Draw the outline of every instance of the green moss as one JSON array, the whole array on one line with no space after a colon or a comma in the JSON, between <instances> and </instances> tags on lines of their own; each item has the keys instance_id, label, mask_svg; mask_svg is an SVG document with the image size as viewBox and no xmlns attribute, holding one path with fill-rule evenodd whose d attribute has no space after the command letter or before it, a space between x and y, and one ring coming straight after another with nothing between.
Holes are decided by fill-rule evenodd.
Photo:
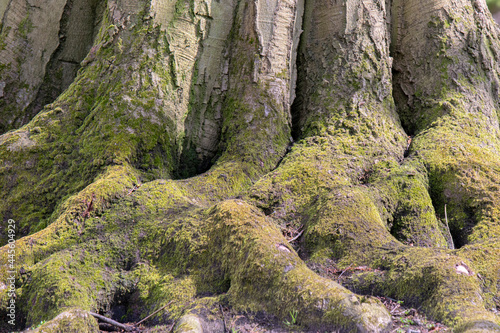
<instances>
[{"instance_id":1,"label":"green moss","mask_svg":"<svg viewBox=\"0 0 500 333\"><path fill-rule=\"evenodd\" d=\"M107 309L121 295L128 292L134 285L133 276L128 276L122 272L130 263L134 255L134 247L126 240L113 233L103 234L102 229L106 216L85 221L72 220L74 228L78 227L77 234L78 240L72 244L66 241L63 245L65 250L57 252L32 265L27 268L30 278L22 284L19 291L21 307L20 312L26 314L28 325L53 318L58 313L72 307L98 312ZM64 231L63 226L59 225L55 235L59 234ZM116 221L110 224L120 224ZM59 246L62 240L58 238ZM24 261L27 265L30 261ZM78 244L81 240L82 245Z\"/></svg>"},{"instance_id":2,"label":"green moss","mask_svg":"<svg viewBox=\"0 0 500 333\"><path fill-rule=\"evenodd\" d=\"M23 39L27 39L28 35L33 29L33 25L31 21L28 13L25 18L23 18L20 22L18 26L18 30L17 31Z\"/></svg>"},{"instance_id":3,"label":"green moss","mask_svg":"<svg viewBox=\"0 0 500 333\"><path fill-rule=\"evenodd\" d=\"M166 316L170 320L177 320L183 315L186 308L189 308L196 294L196 287L192 279L187 276L176 278L169 274L161 273L153 267L145 265L139 265L132 273L137 276L137 288L132 297L137 304L129 309L129 312L134 310L138 312L144 317L163 306L167 306L165 310L168 316L160 313L156 316L161 322L165 322Z\"/></svg>"},{"instance_id":4,"label":"green moss","mask_svg":"<svg viewBox=\"0 0 500 333\"><path fill-rule=\"evenodd\" d=\"M5 143L0 149L0 159L11 161L12 165L2 172L4 200L0 212L0 216L7 214L19 220L21 231L20 236L32 233L42 229L53 221L50 216L62 198L82 190L109 166L122 165L134 160L134 166L141 171L141 178L150 179L161 177L168 178L175 166L177 148L171 131L165 128L167 116L154 104L160 93L157 86L145 87L148 92L144 94L140 88L135 96L129 92L137 77L126 77L119 61L126 63L128 58L142 53L142 45L136 45L135 49L126 44L127 54L110 64L103 60L95 61L83 68L74 82L58 100L42 112L26 127L10 134L10 138L18 137L18 142L24 142L22 150L13 150ZM112 29L113 34L122 32L104 23L96 42L98 52L108 52L103 46ZM151 68L160 68L155 59L144 56L135 59L144 62L144 66ZM14 164L22 160L25 156L31 156L28 166ZM141 35L143 42L147 44L156 43L155 39ZM65 112L53 112L54 107ZM79 100L78 96L86 96L85 100ZM123 43L130 43L129 39L124 38ZM171 78L167 75L164 79L168 82ZM129 96L129 101L119 96ZM106 80L100 79L105 74Z\"/></svg>"},{"instance_id":5,"label":"green moss","mask_svg":"<svg viewBox=\"0 0 500 333\"><path fill-rule=\"evenodd\" d=\"M107 12L94 51L70 88L29 124L0 138L0 175L7 200L0 206L3 219L23 213L22 226L31 228L22 233L40 232L17 241L18 259L32 275L17 289L29 324L47 319L74 307L111 313L114 305L129 301L128 318L142 317L168 304L154 319L161 323L204 311L213 312L217 301L226 300L236 311L265 311L284 319L291 310L298 310L300 323L313 329L315 325L346 331L383 331L390 323L390 316L378 300L359 296L308 269L281 232L280 226L305 227L300 254L314 262L337 259L340 266L368 264L379 270L356 275L351 284L357 290L389 295L425 309L430 315L457 327L498 320L483 305L494 306L498 287L498 246L493 239L488 247L479 244L498 232L493 220L498 214L497 146L486 144L491 133L476 136L488 123L464 112L464 96L439 83L431 96L422 86L417 90L423 126L411 145L410 157L402 161L407 139L400 127L386 81L389 69L374 47L362 43L346 44L341 47L362 47L363 57L346 71L337 70L352 60L347 52L346 58L332 57L323 76L315 77L302 119L302 136L283 160L290 136L288 113L271 91L272 80L253 82L258 50L253 33L241 34L245 5L241 2L232 38L234 56L228 76L242 79L231 83L223 107L222 141L217 162L208 172L186 180L169 180L177 166L184 136L175 124L185 121L185 109L176 114L164 100L174 103L185 72L177 74L166 35L156 26L131 18L136 24L129 32L113 25ZM448 250L437 216L447 204L451 226L461 230L464 216L473 216L478 226L466 238L470 244L457 251ZM192 16L192 6L178 0L178 15ZM465 265L484 276L457 274L458 265ZM443 56L443 81L455 62ZM447 52L447 39L441 39L442 52ZM5 259L7 247L1 248L0 255ZM226 295L206 298L205 293ZM388 92L378 91L381 84Z\"/></svg>"},{"instance_id":6,"label":"green moss","mask_svg":"<svg viewBox=\"0 0 500 333\"><path fill-rule=\"evenodd\" d=\"M5 41L5 40L9 33L12 28L13 27L4 27L1 23L0 26L0 50L4 50L7 44ZM2 67L6 65L2 63ZM3 68L0 68L0 74L2 69Z\"/></svg>"},{"instance_id":7,"label":"green moss","mask_svg":"<svg viewBox=\"0 0 500 333\"><path fill-rule=\"evenodd\" d=\"M100 332L96 319L95 319L88 313L79 309L70 309L67 311L63 312L53 319L47 322L33 330L33 332L54 333L58 332L79 333L95 333Z\"/></svg>"},{"instance_id":8,"label":"green moss","mask_svg":"<svg viewBox=\"0 0 500 333\"><path fill-rule=\"evenodd\" d=\"M463 264L460 259L445 252L432 249L427 250L407 248L390 263L379 263L383 267L388 264L390 268L386 275L388 280L384 283L386 295L397 296L408 304L421 304L430 316L451 326L458 326L466 317L468 321L474 318L494 318L486 312L476 292L479 286L477 278L457 273L456 266ZM418 285L422 287L415 289L411 285Z\"/></svg>"},{"instance_id":9,"label":"green moss","mask_svg":"<svg viewBox=\"0 0 500 333\"><path fill-rule=\"evenodd\" d=\"M198 317L193 315L185 315L187 316L183 316L175 326L173 332L178 333L199 333L203 332L202 326Z\"/></svg>"},{"instance_id":10,"label":"green moss","mask_svg":"<svg viewBox=\"0 0 500 333\"><path fill-rule=\"evenodd\" d=\"M448 247L448 230L438 221L429 192L429 183L424 165L417 159L406 159L401 166L393 162L383 162L375 164L370 172L368 181L372 189L369 194L377 205L381 217L386 221L387 227L393 236L403 243L427 247Z\"/></svg>"},{"instance_id":11,"label":"green moss","mask_svg":"<svg viewBox=\"0 0 500 333\"><path fill-rule=\"evenodd\" d=\"M323 324L352 329L356 326L377 332L390 322L384 308L374 300L361 304L357 298L345 289L331 281L321 278L308 269L293 250L288 246L286 241L271 221L253 207L239 200L229 200L218 205L210 211L211 217L209 224L212 228L209 232L209 244L212 275L221 274L220 278L226 276L232 281L227 295L234 308L250 311L258 311L262 309L284 318L292 308L300 313L299 321L306 325L319 325ZM262 288L270 292L261 293ZM223 244L218 247L213 244Z\"/></svg>"}]
</instances>

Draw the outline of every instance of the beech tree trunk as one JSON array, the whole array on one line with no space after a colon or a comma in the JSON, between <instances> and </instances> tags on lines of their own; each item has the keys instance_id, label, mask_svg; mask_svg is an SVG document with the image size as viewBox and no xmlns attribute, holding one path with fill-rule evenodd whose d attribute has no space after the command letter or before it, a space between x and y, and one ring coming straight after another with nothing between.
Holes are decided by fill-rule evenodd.
<instances>
[{"instance_id":1,"label":"beech tree trunk","mask_svg":"<svg viewBox=\"0 0 500 333\"><path fill-rule=\"evenodd\" d=\"M500 332L500 221L499 30L482 0L48 0L0 1L0 204L1 230L0 311L6 319L11 298L6 280L11 274L9 225L15 224L16 324L19 330L45 321L43 332L98 332L97 323L88 311L116 317L119 306L128 321L138 320L166 305L154 318L160 325L181 319L175 331L218 331L212 315L223 303L236 311L268 313L283 320L294 310L304 330L383 332L391 327L391 314L374 295L399 299L459 332ZM321 273L333 263L338 268L366 266L366 270L354 272L343 286ZM5 320L0 329L13 329Z\"/></svg>"}]
</instances>

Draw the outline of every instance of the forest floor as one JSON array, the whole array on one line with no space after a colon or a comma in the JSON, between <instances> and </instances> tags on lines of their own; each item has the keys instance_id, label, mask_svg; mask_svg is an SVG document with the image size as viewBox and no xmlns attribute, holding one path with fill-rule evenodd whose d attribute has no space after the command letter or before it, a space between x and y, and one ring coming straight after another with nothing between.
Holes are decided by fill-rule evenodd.
<instances>
[{"instance_id":1,"label":"forest floor","mask_svg":"<svg viewBox=\"0 0 500 333\"><path fill-rule=\"evenodd\" d=\"M333 332L319 329L311 330L301 327L300 322L295 322L291 313L289 320L281 321L274 317L261 314L254 315L238 313L234 313L229 309L224 309L226 333L262 333L266 332L273 333L290 333L294 332L315 333ZM437 333L452 332L451 329L441 324L428 319L416 309L405 306L401 303L388 298L379 297L392 315L393 321L392 327L387 331L390 333ZM151 327L140 327L134 332L149 333L172 332L175 322L170 325L158 325ZM124 332L120 330L116 331L111 327L106 331L103 325L101 332Z\"/></svg>"},{"instance_id":2,"label":"forest floor","mask_svg":"<svg viewBox=\"0 0 500 333\"><path fill-rule=\"evenodd\" d=\"M316 329L313 330L302 327L300 323L300 314L291 312L288 318L282 321L275 317L260 313L258 314L238 313L227 307L221 308L220 318L224 318L225 333L262 333L266 332L275 333L305 332L310 333L337 333L328 330ZM392 316L393 322L392 326L387 333L437 333L452 332L452 330L444 325L429 319L419 310L405 305L404 302L386 297L377 297L386 307ZM365 267L351 267L341 270L336 268L336 263L332 261L328 261L321 265L315 264L308 267L322 276L332 279L349 288L351 278L355 277L356 273L375 270ZM158 325L150 327L144 326L138 328L135 332L149 333L172 332L175 325L175 321L169 325ZM121 331L116 331L110 326L107 331L105 326L101 326L101 332L123 332Z\"/></svg>"}]
</instances>

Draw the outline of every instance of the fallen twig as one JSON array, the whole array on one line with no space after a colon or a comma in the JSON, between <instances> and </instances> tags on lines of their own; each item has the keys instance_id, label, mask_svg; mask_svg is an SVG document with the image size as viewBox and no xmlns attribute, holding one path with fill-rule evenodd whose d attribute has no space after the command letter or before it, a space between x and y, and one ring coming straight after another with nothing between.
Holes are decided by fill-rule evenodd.
<instances>
[{"instance_id":1,"label":"fallen twig","mask_svg":"<svg viewBox=\"0 0 500 333\"><path fill-rule=\"evenodd\" d=\"M134 328L120 323L108 318L98 314L91 312L89 312L90 314L100 320L112 325L120 328L126 331L133 331L134 329Z\"/></svg>"},{"instance_id":2,"label":"fallen twig","mask_svg":"<svg viewBox=\"0 0 500 333\"><path fill-rule=\"evenodd\" d=\"M165 308L173 302L171 301L169 302L164 306L157 310L140 321L136 323L136 326L138 326L143 322L159 312Z\"/></svg>"},{"instance_id":3,"label":"fallen twig","mask_svg":"<svg viewBox=\"0 0 500 333\"><path fill-rule=\"evenodd\" d=\"M382 297L396 303L401 302L400 300L397 300L393 298L386 296L384 296Z\"/></svg>"},{"instance_id":4,"label":"fallen twig","mask_svg":"<svg viewBox=\"0 0 500 333\"><path fill-rule=\"evenodd\" d=\"M139 185L135 185L128 193L127 196L134 192L136 190L140 187L140 183Z\"/></svg>"},{"instance_id":5,"label":"fallen twig","mask_svg":"<svg viewBox=\"0 0 500 333\"><path fill-rule=\"evenodd\" d=\"M87 207L85 211L82 215L82 216L84 219L88 217L89 217L91 210L92 212L93 206L93 202L95 198L96 198L94 193L93 192L90 201L90 202L83 201L85 202L84 203Z\"/></svg>"},{"instance_id":6,"label":"fallen twig","mask_svg":"<svg viewBox=\"0 0 500 333\"><path fill-rule=\"evenodd\" d=\"M395 313L395 312L400 306L400 305L398 302L395 307L391 310L390 309L390 313L391 315Z\"/></svg>"},{"instance_id":7,"label":"fallen twig","mask_svg":"<svg viewBox=\"0 0 500 333\"><path fill-rule=\"evenodd\" d=\"M347 268L343 270L337 279L340 280L341 276L352 266L352 262Z\"/></svg>"},{"instance_id":8,"label":"fallen twig","mask_svg":"<svg viewBox=\"0 0 500 333\"><path fill-rule=\"evenodd\" d=\"M224 313L222 307L221 303L220 305L219 303L219 307L222 314L224 329L224 333L227 332L227 327Z\"/></svg>"},{"instance_id":9,"label":"fallen twig","mask_svg":"<svg viewBox=\"0 0 500 333\"><path fill-rule=\"evenodd\" d=\"M304 230L304 229L302 230L293 238L287 241L290 243L294 241L299 238L302 234Z\"/></svg>"}]
</instances>

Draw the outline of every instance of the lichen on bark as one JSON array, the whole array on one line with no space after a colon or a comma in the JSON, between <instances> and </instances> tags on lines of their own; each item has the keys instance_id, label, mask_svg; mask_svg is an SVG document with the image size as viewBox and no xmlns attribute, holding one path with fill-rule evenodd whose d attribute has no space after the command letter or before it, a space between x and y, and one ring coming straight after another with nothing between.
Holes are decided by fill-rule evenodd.
<instances>
[{"instance_id":1,"label":"lichen on bark","mask_svg":"<svg viewBox=\"0 0 500 333\"><path fill-rule=\"evenodd\" d=\"M10 218L17 224L16 261L23 272L17 287L20 329L48 320L40 329L72 332L67 320L74 322L80 332L98 329L88 310L133 322L164 306L166 310L154 317L159 325L178 320L175 331L224 330L218 319L220 303L242 312L265 312L282 319L295 310L302 328L381 333L391 327L391 316L380 301L368 295L381 295L402 300L460 332L499 331L500 177L498 95L498 56L500 49L497 30L482 0L383 1L357 0L262 1L258 0L211 1L109 0L98 4L74 1L40 5L42 11L56 6L65 17L77 3L94 6L92 28L92 45L78 59L78 74L63 92L23 126L0 136L0 215L5 226ZM39 70L29 85L32 99L44 77L50 81L57 70L57 59L67 59L76 25L69 15L58 29L68 33L67 44L53 47L40 59L33 60ZM13 27L9 19L24 2L11 0L3 16L0 39L0 52L4 52L7 38L21 44L42 27ZM379 272L363 271L353 274L345 286L317 274L310 268L332 259L341 267L366 266ZM9 70L9 78L25 75L22 68L12 68L12 57L0 62L0 71ZM290 244L283 232L290 227L303 229L303 235ZM6 287L0 283L0 308L4 313L9 300ZM0 271L0 281L6 281L9 269L4 265ZM1 260L8 259L8 245L0 248ZM0 235L1 244L7 244L7 233ZM52 29L61 20L50 19Z\"/></svg>"}]
</instances>

